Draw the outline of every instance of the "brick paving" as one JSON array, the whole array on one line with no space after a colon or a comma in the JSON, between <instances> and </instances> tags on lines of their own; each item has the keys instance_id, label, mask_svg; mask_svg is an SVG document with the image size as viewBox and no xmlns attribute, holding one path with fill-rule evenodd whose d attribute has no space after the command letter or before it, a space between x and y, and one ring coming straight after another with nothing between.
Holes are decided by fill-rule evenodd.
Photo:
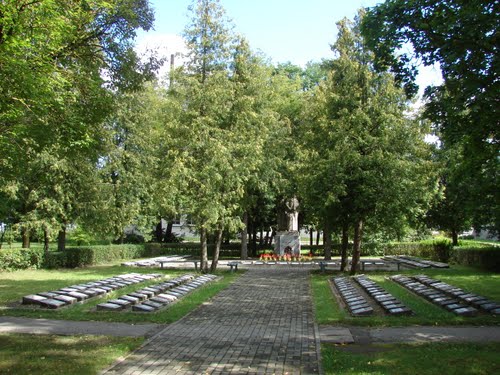
<instances>
[{"instance_id":1,"label":"brick paving","mask_svg":"<svg viewBox=\"0 0 500 375\"><path fill-rule=\"evenodd\" d=\"M167 327L156 335L142 347L108 370L104 374L152 375L157 374L182 374L320 374L319 364L318 331L314 324L309 278L309 269L294 268L277 269L250 269L234 283L219 294L213 299L179 321Z\"/></svg>"}]
</instances>

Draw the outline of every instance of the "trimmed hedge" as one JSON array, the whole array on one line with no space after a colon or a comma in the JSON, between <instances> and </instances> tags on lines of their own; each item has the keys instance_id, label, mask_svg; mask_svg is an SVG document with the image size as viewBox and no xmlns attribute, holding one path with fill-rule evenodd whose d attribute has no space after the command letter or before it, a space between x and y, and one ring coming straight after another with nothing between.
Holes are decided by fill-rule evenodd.
<instances>
[{"instance_id":1,"label":"trimmed hedge","mask_svg":"<svg viewBox=\"0 0 500 375\"><path fill-rule=\"evenodd\" d=\"M451 263L468 266L473 266L496 272L500 272L500 247L493 246L481 247L474 246L472 247L454 247L451 258Z\"/></svg>"},{"instance_id":2,"label":"trimmed hedge","mask_svg":"<svg viewBox=\"0 0 500 375\"><path fill-rule=\"evenodd\" d=\"M67 248L63 255L58 254L57 257L63 257L57 263L62 262L66 268L70 268L81 267L100 264L120 260L138 258L147 256L144 245L124 244L122 245L105 245L95 246L73 247Z\"/></svg>"},{"instance_id":3,"label":"trimmed hedge","mask_svg":"<svg viewBox=\"0 0 500 375\"><path fill-rule=\"evenodd\" d=\"M42 267L44 259L44 252L42 248L29 248L27 249L8 249L0 250L0 271L11 271L21 269L26 269L33 268L37 269Z\"/></svg>"},{"instance_id":4,"label":"trimmed hedge","mask_svg":"<svg viewBox=\"0 0 500 375\"><path fill-rule=\"evenodd\" d=\"M176 255L195 256L200 256L200 243L171 243L167 244L153 243L147 243L144 245L146 256ZM222 244L220 251L220 256L236 257L240 256L241 252L240 253L241 245L239 244ZM215 248L215 244L208 244L207 248L208 256L212 257Z\"/></svg>"}]
</instances>

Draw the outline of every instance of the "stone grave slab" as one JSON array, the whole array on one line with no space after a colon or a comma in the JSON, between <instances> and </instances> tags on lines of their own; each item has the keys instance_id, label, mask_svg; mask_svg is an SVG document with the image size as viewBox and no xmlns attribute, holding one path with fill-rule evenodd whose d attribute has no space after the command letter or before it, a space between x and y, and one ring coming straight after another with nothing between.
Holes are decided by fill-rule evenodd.
<instances>
[{"instance_id":1,"label":"stone grave slab","mask_svg":"<svg viewBox=\"0 0 500 375\"><path fill-rule=\"evenodd\" d=\"M129 295L124 295L118 298L127 301L128 301L133 304L136 304L140 302L139 298L134 297Z\"/></svg>"},{"instance_id":2,"label":"stone grave slab","mask_svg":"<svg viewBox=\"0 0 500 375\"><path fill-rule=\"evenodd\" d=\"M47 299L47 297L42 296L38 295L34 294L36 295L29 295L22 297L22 304L26 305L27 304L41 305L40 302Z\"/></svg>"},{"instance_id":3,"label":"stone grave slab","mask_svg":"<svg viewBox=\"0 0 500 375\"><path fill-rule=\"evenodd\" d=\"M77 300L76 298L64 295L59 295L53 298L56 300L62 301L69 305L77 302Z\"/></svg>"},{"instance_id":4,"label":"stone grave slab","mask_svg":"<svg viewBox=\"0 0 500 375\"><path fill-rule=\"evenodd\" d=\"M141 305L146 305L152 307L156 309L158 309L162 307L162 304L156 302L150 301L152 300L143 301Z\"/></svg>"},{"instance_id":5,"label":"stone grave slab","mask_svg":"<svg viewBox=\"0 0 500 375\"><path fill-rule=\"evenodd\" d=\"M66 305L67 305L67 303L59 300L48 298L40 302L40 305L43 307L51 309L57 309Z\"/></svg>"},{"instance_id":6,"label":"stone grave slab","mask_svg":"<svg viewBox=\"0 0 500 375\"><path fill-rule=\"evenodd\" d=\"M96 305L96 310L99 311L119 311L123 309L124 308L120 305L111 303L107 302L109 303L103 303Z\"/></svg>"},{"instance_id":7,"label":"stone grave slab","mask_svg":"<svg viewBox=\"0 0 500 375\"><path fill-rule=\"evenodd\" d=\"M132 311L139 312L154 312L155 310L156 309L152 307L147 305L141 304L137 305L135 305L132 307Z\"/></svg>"}]
</instances>

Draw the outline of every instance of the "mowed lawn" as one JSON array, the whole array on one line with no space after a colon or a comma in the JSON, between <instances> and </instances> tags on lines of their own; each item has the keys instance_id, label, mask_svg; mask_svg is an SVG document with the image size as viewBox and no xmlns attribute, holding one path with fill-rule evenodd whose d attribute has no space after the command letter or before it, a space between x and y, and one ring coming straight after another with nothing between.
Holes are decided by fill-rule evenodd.
<instances>
[{"instance_id":1,"label":"mowed lawn","mask_svg":"<svg viewBox=\"0 0 500 375\"><path fill-rule=\"evenodd\" d=\"M56 310L49 310L36 307L24 306L19 303L23 296L39 292L55 290L66 286L98 280L121 274L133 272L144 273L165 273L165 280L185 274L194 274L194 270L167 270L121 267L123 266L99 266L81 269L39 270L28 270L0 273L0 315L69 320L95 320L138 324L143 323L152 323L167 324L175 321L208 300L242 274L242 272L233 273L223 270L217 273L221 278L190 293L169 307L154 313L137 313L129 311L117 312L98 312L94 310L97 304L152 284L159 283L159 279L123 288L104 296L94 298L87 301ZM143 343L144 338L121 338L102 336L64 336L42 335L2 334L0 338L0 374L94 374L98 373L121 357L127 355Z\"/></svg>"},{"instance_id":2,"label":"mowed lawn","mask_svg":"<svg viewBox=\"0 0 500 375\"><path fill-rule=\"evenodd\" d=\"M330 280L338 274L331 272L324 273L316 272L312 274L313 295L316 311L316 317L318 324L371 326L397 326L420 325L496 325L500 324L500 316L483 313L475 317L460 317L417 296L403 287L388 279L389 276L397 273L379 272L370 272L366 275L374 280L413 310L415 314L411 316L399 317L392 317L384 315L376 315L368 317L353 317L345 310L340 307L332 291ZM468 267L454 266L449 269L417 270L398 272L407 275L425 274L473 293L478 294L500 303L500 274L487 272Z\"/></svg>"},{"instance_id":3,"label":"mowed lawn","mask_svg":"<svg viewBox=\"0 0 500 375\"><path fill-rule=\"evenodd\" d=\"M195 274L193 270L165 270L154 268L134 268L119 266L98 266L80 269L36 270L26 270L0 273L0 315L69 320L93 320L132 323L139 323L143 322L164 324L171 323L179 319L187 313L212 297L232 282L241 272L233 273L223 270L216 273L221 276L219 280L211 282L192 292L169 307L154 313L139 313L128 310L120 312L111 312L95 311L95 306L110 299L129 293L147 286L159 283L164 280L186 274ZM103 279L130 272L145 273L164 273L166 278L161 281L155 280L133 285L114 291L104 296L96 297L88 300L84 303L79 303L55 310L51 310L20 304L22 297L26 295L54 290L72 285Z\"/></svg>"},{"instance_id":4,"label":"mowed lawn","mask_svg":"<svg viewBox=\"0 0 500 375\"><path fill-rule=\"evenodd\" d=\"M140 346L143 341L143 338L121 338L101 336L66 336L2 334L0 338L0 374L10 374L17 375L30 374L65 375L69 374L76 375L94 375L109 366L117 359L128 354L133 350Z\"/></svg>"},{"instance_id":5,"label":"mowed lawn","mask_svg":"<svg viewBox=\"0 0 500 375\"><path fill-rule=\"evenodd\" d=\"M461 375L491 375L500 373L500 358L498 354L500 350L500 343L479 344L463 343L430 343L428 344L380 344L367 347L350 346L342 347L331 345L322 345L323 366L325 374L330 375Z\"/></svg>"}]
</instances>

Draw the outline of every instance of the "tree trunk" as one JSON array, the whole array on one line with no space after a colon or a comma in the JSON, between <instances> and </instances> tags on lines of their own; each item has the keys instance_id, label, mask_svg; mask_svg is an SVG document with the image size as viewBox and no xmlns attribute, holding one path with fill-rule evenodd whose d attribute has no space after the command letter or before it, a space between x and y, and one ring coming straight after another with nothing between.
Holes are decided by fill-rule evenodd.
<instances>
[{"instance_id":1,"label":"tree trunk","mask_svg":"<svg viewBox=\"0 0 500 375\"><path fill-rule=\"evenodd\" d=\"M254 257L258 256L257 255L257 228L255 223L253 223L252 231L252 235L253 239L252 240L252 252L251 256Z\"/></svg>"},{"instance_id":2,"label":"tree trunk","mask_svg":"<svg viewBox=\"0 0 500 375\"><path fill-rule=\"evenodd\" d=\"M454 246L458 246L458 232L454 229L452 229L452 245Z\"/></svg>"},{"instance_id":3,"label":"tree trunk","mask_svg":"<svg viewBox=\"0 0 500 375\"><path fill-rule=\"evenodd\" d=\"M27 227L23 226L21 230L22 232L22 248L29 248L30 246L30 231Z\"/></svg>"},{"instance_id":4,"label":"tree trunk","mask_svg":"<svg viewBox=\"0 0 500 375\"><path fill-rule=\"evenodd\" d=\"M332 250L332 246L331 229L328 223L327 222L324 226L323 234L324 252L324 259L327 260L331 260Z\"/></svg>"},{"instance_id":5,"label":"tree trunk","mask_svg":"<svg viewBox=\"0 0 500 375\"><path fill-rule=\"evenodd\" d=\"M244 227L241 232L241 253L240 257L243 261L244 260L248 259L248 212L245 211L243 215L243 221Z\"/></svg>"},{"instance_id":6,"label":"tree trunk","mask_svg":"<svg viewBox=\"0 0 500 375\"><path fill-rule=\"evenodd\" d=\"M260 230L259 247L260 245L261 249L264 243L264 237L262 225L259 230Z\"/></svg>"},{"instance_id":7,"label":"tree trunk","mask_svg":"<svg viewBox=\"0 0 500 375\"><path fill-rule=\"evenodd\" d=\"M208 273L208 261L207 236L207 232L206 228L202 227L200 232L201 252L200 267L200 271L203 273Z\"/></svg>"},{"instance_id":8,"label":"tree trunk","mask_svg":"<svg viewBox=\"0 0 500 375\"><path fill-rule=\"evenodd\" d=\"M58 236L58 250L59 252L63 252L65 251L66 237L66 227L64 224L59 231Z\"/></svg>"},{"instance_id":9,"label":"tree trunk","mask_svg":"<svg viewBox=\"0 0 500 375\"><path fill-rule=\"evenodd\" d=\"M271 242L271 237L270 232L268 229L266 232L265 243L265 247L269 246Z\"/></svg>"},{"instance_id":10,"label":"tree trunk","mask_svg":"<svg viewBox=\"0 0 500 375\"><path fill-rule=\"evenodd\" d=\"M217 268L219 257L220 251L223 235L223 231L224 230L220 229L216 232L215 247L212 262L210 270L212 272L214 272Z\"/></svg>"},{"instance_id":11,"label":"tree trunk","mask_svg":"<svg viewBox=\"0 0 500 375\"><path fill-rule=\"evenodd\" d=\"M155 232L156 241L160 243L161 241L162 243L163 230L162 225L161 216L160 216L158 224L156 225Z\"/></svg>"},{"instance_id":12,"label":"tree trunk","mask_svg":"<svg viewBox=\"0 0 500 375\"><path fill-rule=\"evenodd\" d=\"M353 275L355 274L358 267L359 259L360 261L361 244L363 227L363 223L362 220L358 220L355 225L354 229L353 250L351 269L350 274Z\"/></svg>"},{"instance_id":13,"label":"tree trunk","mask_svg":"<svg viewBox=\"0 0 500 375\"><path fill-rule=\"evenodd\" d=\"M318 230L317 229L316 238L316 246L319 246L321 232Z\"/></svg>"},{"instance_id":14,"label":"tree trunk","mask_svg":"<svg viewBox=\"0 0 500 375\"><path fill-rule=\"evenodd\" d=\"M341 263L340 272L344 272L347 266L348 258L348 230L349 228L347 223L344 223L342 227L342 233L341 254Z\"/></svg>"},{"instance_id":15,"label":"tree trunk","mask_svg":"<svg viewBox=\"0 0 500 375\"><path fill-rule=\"evenodd\" d=\"M49 236L48 229L44 227L43 231L44 235L44 253L46 257L47 257L49 250Z\"/></svg>"},{"instance_id":16,"label":"tree trunk","mask_svg":"<svg viewBox=\"0 0 500 375\"><path fill-rule=\"evenodd\" d=\"M172 238L173 222L171 219L167 224L167 226L164 238L164 242L172 242Z\"/></svg>"},{"instance_id":17,"label":"tree trunk","mask_svg":"<svg viewBox=\"0 0 500 375\"><path fill-rule=\"evenodd\" d=\"M309 235L310 239L310 246L313 246L314 240L313 228L311 226Z\"/></svg>"}]
</instances>

